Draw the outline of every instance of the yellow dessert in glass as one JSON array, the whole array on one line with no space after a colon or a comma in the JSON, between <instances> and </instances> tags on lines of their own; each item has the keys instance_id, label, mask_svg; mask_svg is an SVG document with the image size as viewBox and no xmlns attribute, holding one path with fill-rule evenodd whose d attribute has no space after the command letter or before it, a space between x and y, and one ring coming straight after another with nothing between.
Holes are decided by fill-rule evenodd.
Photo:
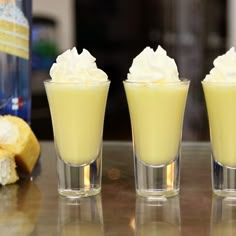
<instances>
[{"instance_id":1,"label":"yellow dessert in glass","mask_svg":"<svg viewBox=\"0 0 236 236\"><path fill-rule=\"evenodd\" d=\"M225 197L236 197L236 183L235 179L236 173L236 147L235 143L236 137L236 108L235 104L236 98L236 53L234 48L232 48L223 55L217 57L213 62L214 66L212 70L206 76L202 83L206 104L208 116L210 132L210 137L212 153L212 187L215 194Z\"/></svg>"},{"instance_id":2,"label":"yellow dessert in glass","mask_svg":"<svg viewBox=\"0 0 236 236\"><path fill-rule=\"evenodd\" d=\"M106 103L110 82L104 72L96 67L95 59L87 50L83 49L82 53L78 54L77 49L73 48L72 50L68 50L57 57L56 63L53 64L50 71L50 75L52 79L44 82L48 100L52 121L55 147L57 154L58 191L62 195L71 198L77 198L95 195L101 191L102 161L102 145L103 127Z\"/></svg>"},{"instance_id":3,"label":"yellow dessert in glass","mask_svg":"<svg viewBox=\"0 0 236 236\"><path fill-rule=\"evenodd\" d=\"M154 54L148 46L140 55L135 58L127 79L124 83L129 109L132 127L133 137L134 144L137 158L146 164L156 166L165 165L173 161L176 157L179 148L182 132L182 128L185 106L189 85L189 81L183 81L179 80L176 66L172 58L167 58L166 53L160 46ZM155 68L155 63L160 64Z\"/></svg>"},{"instance_id":4,"label":"yellow dessert in glass","mask_svg":"<svg viewBox=\"0 0 236 236\"><path fill-rule=\"evenodd\" d=\"M131 120L134 143L136 151L137 158L143 161L145 164L154 166L165 165L173 161L176 157L179 148L182 132L183 117L188 89L189 81L181 82L183 81L166 83L158 82L130 82L126 81L125 85Z\"/></svg>"},{"instance_id":5,"label":"yellow dessert in glass","mask_svg":"<svg viewBox=\"0 0 236 236\"><path fill-rule=\"evenodd\" d=\"M216 83L202 82L207 106L209 122L210 129L211 143L214 157L216 161L223 165L230 167L236 167L236 147L235 143L236 137L236 111L235 107L236 95L236 83L227 83L227 84L220 82Z\"/></svg>"},{"instance_id":6,"label":"yellow dessert in glass","mask_svg":"<svg viewBox=\"0 0 236 236\"><path fill-rule=\"evenodd\" d=\"M189 81L182 81L179 79L177 67L174 60L168 56L165 50L159 46L156 51L147 46L139 55L135 57L129 71L127 80L124 81L124 86L128 103L132 130L133 149L136 193L144 197L149 197L153 198L158 197L169 197L178 194L179 190L180 147L180 143L182 138L182 128L186 101L189 85Z\"/></svg>"},{"instance_id":7,"label":"yellow dessert in glass","mask_svg":"<svg viewBox=\"0 0 236 236\"><path fill-rule=\"evenodd\" d=\"M225 166L232 167L236 167L236 147L235 143L236 137L236 110L235 106L236 96L236 54L233 47L226 54L218 57L214 62L215 67L214 67L202 82L206 103L208 115L210 130L210 135L213 154L215 160L221 164Z\"/></svg>"},{"instance_id":8,"label":"yellow dessert in glass","mask_svg":"<svg viewBox=\"0 0 236 236\"><path fill-rule=\"evenodd\" d=\"M103 125L106 102L109 86L109 81L103 82L91 82L86 84L80 83L59 83L49 82L45 84L51 112L54 133L55 143L60 157L66 162L73 165L82 165L87 164L96 159L101 149L103 130Z\"/></svg>"},{"instance_id":9,"label":"yellow dessert in glass","mask_svg":"<svg viewBox=\"0 0 236 236\"><path fill-rule=\"evenodd\" d=\"M59 155L62 160L72 165L84 165L89 163L97 158L101 149L103 130L103 125L107 96L110 82L107 79L107 75L101 70L96 67L95 60L88 51L84 49L80 55L78 54L76 48L67 51L58 57L57 62L52 67L50 73L52 80L44 82L46 90L51 114L54 134L55 144Z\"/></svg>"}]
</instances>

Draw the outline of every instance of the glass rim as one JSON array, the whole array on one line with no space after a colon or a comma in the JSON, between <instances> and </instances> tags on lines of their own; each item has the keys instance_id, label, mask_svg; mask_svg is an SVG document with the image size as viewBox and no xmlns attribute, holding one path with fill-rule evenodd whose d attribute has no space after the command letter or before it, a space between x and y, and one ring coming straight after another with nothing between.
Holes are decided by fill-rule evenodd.
<instances>
[{"instance_id":1,"label":"glass rim","mask_svg":"<svg viewBox=\"0 0 236 236\"><path fill-rule=\"evenodd\" d=\"M233 85L236 86L236 81L226 81L228 82L222 81L214 81L216 80L212 81L206 81L202 80L201 83L206 85L213 86L229 86Z\"/></svg>"},{"instance_id":2,"label":"glass rim","mask_svg":"<svg viewBox=\"0 0 236 236\"><path fill-rule=\"evenodd\" d=\"M162 85L166 85L183 84L189 84L191 81L189 79L183 78L182 79L177 81L161 80L145 80L147 81L143 80L140 81L136 80L127 80L129 79L123 80L123 83L132 84L154 84L158 85L158 84Z\"/></svg>"},{"instance_id":3,"label":"glass rim","mask_svg":"<svg viewBox=\"0 0 236 236\"><path fill-rule=\"evenodd\" d=\"M74 81L54 81L51 79L47 79L42 82L45 84L52 84L63 85L74 84L74 85L78 84L82 85L93 84L106 84L112 82L109 80L90 80Z\"/></svg>"}]
</instances>

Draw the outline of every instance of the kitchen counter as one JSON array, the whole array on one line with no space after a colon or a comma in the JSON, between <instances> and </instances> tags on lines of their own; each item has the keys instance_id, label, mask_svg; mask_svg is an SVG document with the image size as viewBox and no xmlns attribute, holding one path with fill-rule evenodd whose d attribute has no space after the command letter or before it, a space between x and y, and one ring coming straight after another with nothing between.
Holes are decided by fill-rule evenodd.
<instances>
[{"instance_id":1,"label":"kitchen counter","mask_svg":"<svg viewBox=\"0 0 236 236\"><path fill-rule=\"evenodd\" d=\"M207 235L236 235L236 199L218 197L213 194L211 188L210 155L210 143L183 143L182 151L180 192L179 196L171 198L166 201L160 200L149 200L135 195L132 150L132 144L128 142L104 142L103 155L103 169L102 192L98 196L74 200L70 200L59 196L57 192L56 163L53 141L41 141L41 157L34 170L32 177L27 179L21 179L17 184L0 187L0 229L1 235L17 235L21 236L28 235L53 235L102 235L106 236L153 235L171 236L176 235L196 236Z\"/></svg>"}]
</instances>

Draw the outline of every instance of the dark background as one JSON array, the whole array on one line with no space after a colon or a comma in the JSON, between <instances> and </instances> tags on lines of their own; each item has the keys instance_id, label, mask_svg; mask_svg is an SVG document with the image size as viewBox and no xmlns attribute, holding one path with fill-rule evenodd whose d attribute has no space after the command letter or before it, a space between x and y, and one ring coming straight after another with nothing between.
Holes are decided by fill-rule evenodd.
<instances>
[{"instance_id":1,"label":"dark background","mask_svg":"<svg viewBox=\"0 0 236 236\"><path fill-rule=\"evenodd\" d=\"M167 51L169 56L175 59L179 70L180 77L188 78L191 82L185 116L183 135L183 139L191 141L198 140L209 140L209 135L207 117L204 99L200 81L204 79L205 76L213 66L212 61L219 55L225 53L226 49L226 28L227 24L226 19L226 1L218 0L112 0L80 0L74 2L75 25L76 39L76 46L79 52L84 48L88 49L97 59L97 65L106 72L111 81L111 85L108 98L104 129L104 140L131 140L131 132L128 109L122 82L126 77L133 58L143 50L146 46L152 46L155 50L159 44ZM48 108L47 100L44 93L33 93L32 102L32 128L36 134L41 139L52 139L52 130L50 116ZM33 71L33 81L40 73L40 67ZM48 68L42 70L48 74Z\"/></svg>"}]
</instances>

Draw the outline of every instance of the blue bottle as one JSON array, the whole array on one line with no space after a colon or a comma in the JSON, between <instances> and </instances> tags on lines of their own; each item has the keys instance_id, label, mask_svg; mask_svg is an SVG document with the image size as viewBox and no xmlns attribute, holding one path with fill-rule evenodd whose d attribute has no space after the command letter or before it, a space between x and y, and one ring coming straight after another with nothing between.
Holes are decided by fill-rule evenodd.
<instances>
[{"instance_id":1,"label":"blue bottle","mask_svg":"<svg viewBox=\"0 0 236 236\"><path fill-rule=\"evenodd\" d=\"M30 37L32 5L31 0L5 0L0 2L0 115L11 114L23 118L26 122L30 123L31 117L31 86L30 79L31 71L30 48Z\"/></svg>"}]
</instances>

